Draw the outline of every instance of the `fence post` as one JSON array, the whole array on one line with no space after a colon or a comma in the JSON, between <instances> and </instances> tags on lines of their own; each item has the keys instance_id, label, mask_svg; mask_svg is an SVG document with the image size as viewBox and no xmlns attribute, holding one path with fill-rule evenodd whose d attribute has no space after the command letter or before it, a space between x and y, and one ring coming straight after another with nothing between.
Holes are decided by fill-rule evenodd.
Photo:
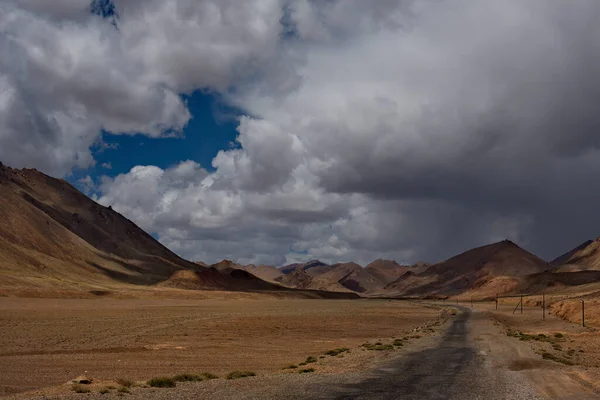
<instances>
[{"instance_id":1,"label":"fence post","mask_svg":"<svg viewBox=\"0 0 600 400\"><path fill-rule=\"evenodd\" d=\"M543 312L543 319L545 319L545 293L542 294L543 298L542 304Z\"/></svg>"},{"instance_id":2,"label":"fence post","mask_svg":"<svg viewBox=\"0 0 600 400\"><path fill-rule=\"evenodd\" d=\"M585 304L584 300L581 300L582 304L582 326L585 327Z\"/></svg>"},{"instance_id":3,"label":"fence post","mask_svg":"<svg viewBox=\"0 0 600 400\"><path fill-rule=\"evenodd\" d=\"M521 302L520 300L521 306L521 314L523 314L523 295L521 295Z\"/></svg>"}]
</instances>

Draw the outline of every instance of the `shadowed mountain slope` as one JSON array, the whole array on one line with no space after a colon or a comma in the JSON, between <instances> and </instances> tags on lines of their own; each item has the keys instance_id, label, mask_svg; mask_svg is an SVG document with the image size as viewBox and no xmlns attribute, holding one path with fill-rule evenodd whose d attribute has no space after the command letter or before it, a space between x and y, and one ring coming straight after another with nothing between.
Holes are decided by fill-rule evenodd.
<instances>
[{"instance_id":1,"label":"shadowed mountain slope","mask_svg":"<svg viewBox=\"0 0 600 400\"><path fill-rule=\"evenodd\" d=\"M477 286L479 280L483 280L496 276L523 276L543 272L549 268L546 262L509 241L503 241L470 250L444 261L430 266L424 272L416 273L409 271L395 281L384 287L389 294L404 295L423 295L427 294L450 295L462 293Z\"/></svg>"},{"instance_id":2,"label":"shadowed mountain slope","mask_svg":"<svg viewBox=\"0 0 600 400\"><path fill-rule=\"evenodd\" d=\"M574 272L592 270L600 271L600 238L593 241L588 241L553 261L553 265L557 266L556 271L559 272Z\"/></svg>"},{"instance_id":3,"label":"shadowed mountain slope","mask_svg":"<svg viewBox=\"0 0 600 400\"><path fill-rule=\"evenodd\" d=\"M591 240L588 240L573 249L551 261L550 263L553 267L557 267L562 265L568 263L571 258L577 253L584 249L593 243L595 242Z\"/></svg>"}]
</instances>

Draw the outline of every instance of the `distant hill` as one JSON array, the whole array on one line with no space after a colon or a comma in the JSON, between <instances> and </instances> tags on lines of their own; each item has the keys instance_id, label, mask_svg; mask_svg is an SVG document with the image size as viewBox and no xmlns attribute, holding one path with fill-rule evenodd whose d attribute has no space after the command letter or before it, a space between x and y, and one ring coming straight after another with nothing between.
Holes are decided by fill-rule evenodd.
<instances>
[{"instance_id":1,"label":"distant hill","mask_svg":"<svg viewBox=\"0 0 600 400\"><path fill-rule=\"evenodd\" d=\"M410 270L410 266L400 265L396 261L388 260L378 259L367 265L366 269L374 276L378 278L381 282L385 282L384 286L392 282L397 279L409 270Z\"/></svg>"},{"instance_id":2,"label":"distant hill","mask_svg":"<svg viewBox=\"0 0 600 400\"><path fill-rule=\"evenodd\" d=\"M558 258L551 263L557 267L556 272L572 272L592 270L600 271L600 238L593 241L588 241Z\"/></svg>"},{"instance_id":3,"label":"distant hill","mask_svg":"<svg viewBox=\"0 0 600 400\"><path fill-rule=\"evenodd\" d=\"M509 241L503 241L470 250L439 263L430 266L422 272L416 273L409 271L393 282L387 285L385 289L389 294L404 295L422 295L426 294L449 295L459 294L474 288L481 280L485 281L491 277L505 276L518 277L542 272L550 268L546 262Z\"/></svg>"},{"instance_id":4,"label":"distant hill","mask_svg":"<svg viewBox=\"0 0 600 400\"><path fill-rule=\"evenodd\" d=\"M352 291L341 285L336 281L327 279L322 279L319 277L314 277L310 275L302 268L297 268L292 272L277 278L276 281L288 287L299 289L318 290L336 292L350 292Z\"/></svg>"},{"instance_id":5,"label":"distant hill","mask_svg":"<svg viewBox=\"0 0 600 400\"><path fill-rule=\"evenodd\" d=\"M311 260L311 261L304 263L296 263L287 265L280 268L279 269L280 273L287 274L291 273L297 269L309 270L309 269L317 267L327 267L328 265L318 260Z\"/></svg>"},{"instance_id":6,"label":"distant hill","mask_svg":"<svg viewBox=\"0 0 600 400\"><path fill-rule=\"evenodd\" d=\"M550 265L557 267L562 265L568 263L571 258L577 253L584 249L593 243L595 242L591 240L587 240L589 241L586 241L580 245L556 258L550 262Z\"/></svg>"}]
</instances>

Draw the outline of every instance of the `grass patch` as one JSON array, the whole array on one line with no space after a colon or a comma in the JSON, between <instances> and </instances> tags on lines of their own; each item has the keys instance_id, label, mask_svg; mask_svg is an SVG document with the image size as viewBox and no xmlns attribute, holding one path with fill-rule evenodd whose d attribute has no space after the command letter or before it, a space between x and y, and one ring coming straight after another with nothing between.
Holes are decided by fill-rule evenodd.
<instances>
[{"instance_id":1,"label":"grass patch","mask_svg":"<svg viewBox=\"0 0 600 400\"><path fill-rule=\"evenodd\" d=\"M225 377L230 380L234 379L238 379L248 377L256 376L256 374L254 372L250 371L235 371L230 373Z\"/></svg>"},{"instance_id":2,"label":"grass patch","mask_svg":"<svg viewBox=\"0 0 600 400\"><path fill-rule=\"evenodd\" d=\"M330 350L325 353L325 355L334 356L336 356L345 352L348 352L351 351L347 348L339 348L331 350Z\"/></svg>"},{"instance_id":3,"label":"grass patch","mask_svg":"<svg viewBox=\"0 0 600 400\"><path fill-rule=\"evenodd\" d=\"M134 383L133 381L121 378L116 381L120 386L128 387L132 387Z\"/></svg>"},{"instance_id":4,"label":"grass patch","mask_svg":"<svg viewBox=\"0 0 600 400\"><path fill-rule=\"evenodd\" d=\"M75 392L76 393L90 393L91 391L90 389L80 384L73 384L71 388L71 390Z\"/></svg>"},{"instance_id":5,"label":"grass patch","mask_svg":"<svg viewBox=\"0 0 600 400\"><path fill-rule=\"evenodd\" d=\"M549 360L567 365L574 365L572 361L562 358L558 357L550 353L546 352L542 353L542 358L548 360Z\"/></svg>"},{"instance_id":6,"label":"grass patch","mask_svg":"<svg viewBox=\"0 0 600 400\"><path fill-rule=\"evenodd\" d=\"M522 332L518 331L507 330L507 336L513 337L517 338L522 341L534 341L549 342L551 341L549 337L543 334L526 334Z\"/></svg>"},{"instance_id":7,"label":"grass patch","mask_svg":"<svg viewBox=\"0 0 600 400\"><path fill-rule=\"evenodd\" d=\"M311 363L317 362L318 361L317 358L313 357L314 356L309 356L306 360L305 362L306 364Z\"/></svg>"},{"instance_id":8,"label":"grass patch","mask_svg":"<svg viewBox=\"0 0 600 400\"><path fill-rule=\"evenodd\" d=\"M148 381L147 383L150 387L167 388L171 388L176 386L176 382L172 378L166 377L157 377L159 378L154 378Z\"/></svg>"},{"instance_id":9,"label":"grass patch","mask_svg":"<svg viewBox=\"0 0 600 400\"><path fill-rule=\"evenodd\" d=\"M315 369L313 368L310 368L306 369L302 369L298 372L302 374L305 373L310 373L315 372Z\"/></svg>"},{"instance_id":10,"label":"grass patch","mask_svg":"<svg viewBox=\"0 0 600 400\"><path fill-rule=\"evenodd\" d=\"M390 344L383 344L380 342L378 342L374 344L368 343L366 343L362 345L365 349L373 351L378 351L393 350L394 346Z\"/></svg>"}]
</instances>

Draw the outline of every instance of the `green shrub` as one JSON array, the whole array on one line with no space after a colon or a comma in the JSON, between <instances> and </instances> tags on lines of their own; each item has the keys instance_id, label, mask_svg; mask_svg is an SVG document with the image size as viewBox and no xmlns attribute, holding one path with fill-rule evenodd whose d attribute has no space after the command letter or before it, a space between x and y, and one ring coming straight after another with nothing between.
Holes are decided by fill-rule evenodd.
<instances>
[{"instance_id":1,"label":"green shrub","mask_svg":"<svg viewBox=\"0 0 600 400\"><path fill-rule=\"evenodd\" d=\"M200 375L202 376L207 380L218 379L218 376L212 373L208 372L204 372Z\"/></svg>"},{"instance_id":2,"label":"green shrub","mask_svg":"<svg viewBox=\"0 0 600 400\"><path fill-rule=\"evenodd\" d=\"M404 345L403 341L400 339L395 339L393 343L393 346L400 347Z\"/></svg>"},{"instance_id":3,"label":"green shrub","mask_svg":"<svg viewBox=\"0 0 600 400\"><path fill-rule=\"evenodd\" d=\"M378 342L374 344L366 343L362 345L365 349L370 350L376 351L393 350L394 346L390 344L383 344L380 342Z\"/></svg>"},{"instance_id":4,"label":"green shrub","mask_svg":"<svg viewBox=\"0 0 600 400\"><path fill-rule=\"evenodd\" d=\"M91 391L90 389L80 384L73 384L71 388L71 390L77 393L90 393Z\"/></svg>"},{"instance_id":5,"label":"green shrub","mask_svg":"<svg viewBox=\"0 0 600 400\"><path fill-rule=\"evenodd\" d=\"M561 333L555 333L554 336L556 338L562 338L565 336Z\"/></svg>"},{"instance_id":6,"label":"green shrub","mask_svg":"<svg viewBox=\"0 0 600 400\"><path fill-rule=\"evenodd\" d=\"M315 369L313 368L310 368L306 369L302 369L298 372L302 374L303 373L310 373L315 372Z\"/></svg>"},{"instance_id":7,"label":"green shrub","mask_svg":"<svg viewBox=\"0 0 600 400\"><path fill-rule=\"evenodd\" d=\"M157 377L159 378L154 378L148 381L147 384L151 387L167 388L171 388L176 386L176 382L171 378L167 377Z\"/></svg>"},{"instance_id":8,"label":"green shrub","mask_svg":"<svg viewBox=\"0 0 600 400\"><path fill-rule=\"evenodd\" d=\"M236 379L255 376L257 375L253 372L249 371L235 371L230 373L229 373L226 378L230 380L232 379Z\"/></svg>"},{"instance_id":9,"label":"green shrub","mask_svg":"<svg viewBox=\"0 0 600 400\"><path fill-rule=\"evenodd\" d=\"M319 361L315 358L316 357L310 356L306 359L305 363L307 364L309 363L313 363Z\"/></svg>"},{"instance_id":10,"label":"green shrub","mask_svg":"<svg viewBox=\"0 0 600 400\"><path fill-rule=\"evenodd\" d=\"M332 356L336 356L342 353L351 351L347 348L338 348L336 349L330 350L325 353L327 355Z\"/></svg>"}]
</instances>

